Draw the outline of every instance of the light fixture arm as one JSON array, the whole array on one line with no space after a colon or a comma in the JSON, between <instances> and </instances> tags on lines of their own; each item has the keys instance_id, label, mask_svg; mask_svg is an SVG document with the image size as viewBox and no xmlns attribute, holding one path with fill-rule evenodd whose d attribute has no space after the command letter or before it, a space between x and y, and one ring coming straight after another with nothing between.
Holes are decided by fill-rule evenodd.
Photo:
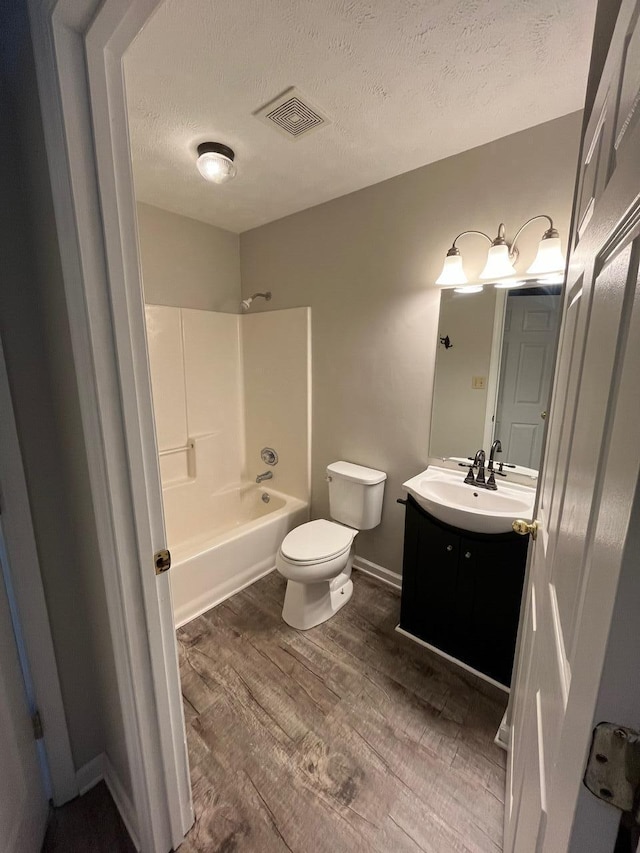
<instances>
[{"instance_id":1,"label":"light fixture arm","mask_svg":"<svg viewBox=\"0 0 640 853\"><path fill-rule=\"evenodd\" d=\"M523 230L531 223L542 218L547 219L549 223L549 227L545 232L542 239L560 236L554 227L552 218L544 213L530 218L518 229L510 247L510 255L517 255L516 243Z\"/></svg>"},{"instance_id":2,"label":"light fixture arm","mask_svg":"<svg viewBox=\"0 0 640 853\"><path fill-rule=\"evenodd\" d=\"M481 231L477 230L466 230L457 235L453 242L452 247L447 251L447 256L458 255L460 254L460 252L456 245L457 241L462 237L471 234L477 234L482 236L487 239L490 244L492 243L491 238L485 233Z\"/></svg>"}]
</instances>

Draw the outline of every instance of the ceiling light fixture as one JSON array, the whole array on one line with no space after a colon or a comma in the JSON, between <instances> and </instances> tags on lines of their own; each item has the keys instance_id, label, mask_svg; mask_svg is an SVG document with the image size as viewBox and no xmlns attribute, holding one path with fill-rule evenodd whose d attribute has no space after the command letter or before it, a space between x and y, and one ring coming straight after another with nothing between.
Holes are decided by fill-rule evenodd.
<instances>
[{"instance_id":1,"label":"ceiling light fixture","mask_svg":"<svg viewBox=\"0 0 640 853\"><path fill-rule=\"evenodd\" d=\"M213 142L205 142L198 145L197 151L198 155L197 162L197 167L201 175L207 180L217 184L222 184L236 176L237 170L234 162L235 154L231 148L221 143Z\"/></svg>"},{"instance_id":2,"label":"ceiling light fixture","mask_svg":"<svg viewBox=\"0 0 640 853\"><path fill-rule=\"evenodd\" d=\"M456 244L460 238L469 234L477 234L488 240L490 244L485 265L479 276L480 282L493 282L495 287L509 288L522 286L528 281L536 281L546 276L563 274L565 263L558 231L554 228L552 218L545 214L540 214L529 219L519 228L511 244L505 239L505 225L500 223L497 236L493 239L483 232L475 230L462 231L454 240L446 255L442 272L436 281L437 285L444 287L454 287L456 292L467 293L477 292L483 288L481 283L470 283L464 271L461 253ZM542 235L535 258L524 276L518 274L515 266L519 254L516 244L521 233L529 224L541 218L548 219L549 227Z\"/></svg>"}]
</instances>

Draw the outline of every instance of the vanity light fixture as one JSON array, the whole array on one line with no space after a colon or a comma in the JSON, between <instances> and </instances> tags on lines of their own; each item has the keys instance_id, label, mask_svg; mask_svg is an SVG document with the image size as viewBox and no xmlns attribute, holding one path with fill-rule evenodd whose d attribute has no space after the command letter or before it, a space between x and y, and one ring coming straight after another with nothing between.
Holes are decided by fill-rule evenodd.
<instances>
[{"instance_id":1,"label":"vanity light fixture","mask_svg":"<svg viewBox=\"0 0 640 853\"><path fill-rule=\"evenodd\" d=\"M487 260L484 268L480 274L480 279L485 280L493 280L517 275L513 262L517 257L515 246L509 247L505 238L505 227L502 222L499 227L497 237L491 242L491 246L488 251Z\"/></svg>"},{"instance_id":2,"label":"vanity light fixture","mask_svg":"<svg viewBox=\"0 0 640 853\"><path fill-rule=\"evenodd\" d=\"M478 284L476 285L466 285L453 288L455 292L460 293L469 294L481 292L483 289L483 284Z\"/></svg>"},{"instance_id":3,"label":"vanity light fixture","mask_svg":"<svg viewBox=\"0 0 640 853\"><path fill-rule=\"evenodd\" d=\"M197 167L200 173L206 180L218 184L222 184L235 177L237 170L234 160L236 155L231 148L221 143L215 142L204 142L198 145L197 151L198 155L197 162Z\"/></svg>"},{"instance_id":4,"label":"vanity light fixture","mask_svg":"<svg viewBox=\"0 0 640 853\"><path fill-rule=\"evenodd\" d=\"M491 239L483 232L475 230L468 230L462 232L455 238L451 247L447 252L442 271L439 277L436 281L437 285L448 287L453 286L458 287L462 285L468 285L468 280L464 271L461 253L456 244L459 239L470 234L476 234L482 236L491 243ZM470 292L465 289L465 292Z\"/></svg>"},{"instance_id":5,"label":"vanity light fixture","mask_svg":"<svg viewBox=\"0 0 640 853\"><path fill-rule=\"evenodd\" d=\"M470 283L464 271L461 253L456 244L460 238L469 234L478 234L485 238L490 244L485 265L479 276L480 282L493 282L495 287L510 288L520 287L532 280L547 284L545 277L555 274L554 278L564 272L565 261L561 248L560 238L551 218L544 213L528 219L518 230L510 245L505 238L505 225L500 223L496 237L492 239L484 232L472 230L462 232L456 237L447 253L441 275L436 281L437 285L455 288L456 292L465 293L479 292L482 288L482 283ZM517 241L524 228L538 219L548 219L549 227L542 235L535 258L524 276L518 274L515 265L518 259Z\"/></svg>"}]
</instances>

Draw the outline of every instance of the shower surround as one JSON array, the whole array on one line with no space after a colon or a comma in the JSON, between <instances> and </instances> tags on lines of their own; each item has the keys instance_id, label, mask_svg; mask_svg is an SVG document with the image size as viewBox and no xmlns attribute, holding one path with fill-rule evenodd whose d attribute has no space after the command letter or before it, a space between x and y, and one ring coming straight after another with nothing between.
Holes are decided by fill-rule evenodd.
<instances>
[{"instance_id":1,"label":"shower surround","mask_svg":"<svg viewBox=\"0 0 640 853\"><path fill-rule=\"evenodd\" d=\"M302 308L242 315L155 305L146 305L147 333L167 537L173 560L171 576L175 623L181 626L274 568L277 548L288 531L308 518L310 470L310 412L311 406L310 309ZM256 475L266 469L259 452L263 446L276 447L280 459L266 488L255 485Z\"/></svg>"}]
</instances>

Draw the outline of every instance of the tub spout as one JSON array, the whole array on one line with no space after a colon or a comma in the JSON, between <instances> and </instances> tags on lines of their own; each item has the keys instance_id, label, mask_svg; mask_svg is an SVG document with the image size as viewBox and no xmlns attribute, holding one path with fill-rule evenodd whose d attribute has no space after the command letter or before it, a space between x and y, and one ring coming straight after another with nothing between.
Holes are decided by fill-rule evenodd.
<instances>
[{"instance_id":1,"label":"tub spout","mask_svg":"<svg viewBox=\"0 0 640 853\"><path fill-rule=\"evenodd\" d=\"M262 482L265 480L270 480L273 476L273 472L269 471L268 471L261 474L257 475L256 479L256 483L260 484Z\"/></svg>"}]
</instances>

